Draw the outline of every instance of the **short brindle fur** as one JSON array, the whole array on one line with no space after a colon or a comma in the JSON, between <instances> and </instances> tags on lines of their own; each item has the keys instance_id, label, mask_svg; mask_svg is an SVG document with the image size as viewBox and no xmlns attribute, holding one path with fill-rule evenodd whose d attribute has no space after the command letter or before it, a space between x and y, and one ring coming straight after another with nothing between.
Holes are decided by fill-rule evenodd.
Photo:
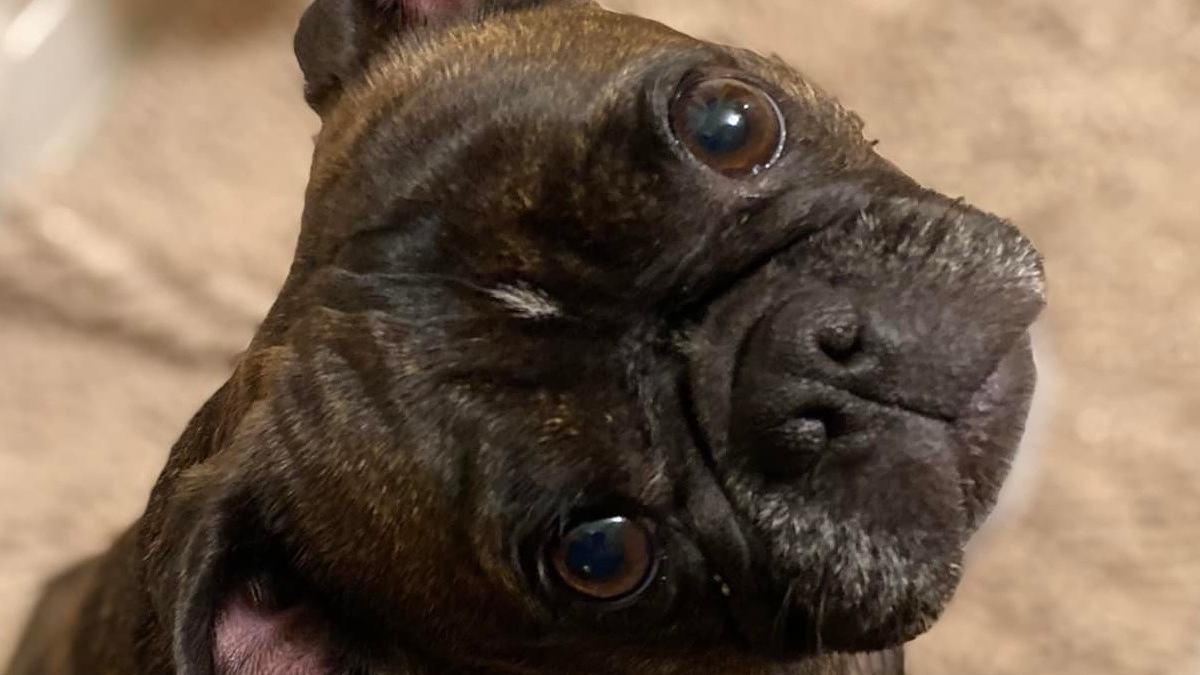
<instances>
[{"instance_id":1,"label":"short brindle fur","mask_svg":"<svg viewBox=\"0 0 1200 675\"><path fill-rule=\"evenodd\" d=\"M310 103L322 118L296 259L278 300L229 380L195 416L174 448L142 518L107 552L51 582L9 672L13 675L723 675L901 673L901 645L931 626L958 584L963 548L993 504L1024 425L1034 378L1027 331L1045 301L1040 257L1016 229L989 214L921 187L876 153L857 118L778 60L689 38L649 21L566 0L316 0L295 41ZM763 171L736 178L710 170L686 151L668 120L682 82L716 76L744 81L777 102L787 136L777 161ZM542 546L582 516L636 517L652 526L659 571L639 596L614 605L574 596L538 572Z\"/></svg>"}]
</instances>

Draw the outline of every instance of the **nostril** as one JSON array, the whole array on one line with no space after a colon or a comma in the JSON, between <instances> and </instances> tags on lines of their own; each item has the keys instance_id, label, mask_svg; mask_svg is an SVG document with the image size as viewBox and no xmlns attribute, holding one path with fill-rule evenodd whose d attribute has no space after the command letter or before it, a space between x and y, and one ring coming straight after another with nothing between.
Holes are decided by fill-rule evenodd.
<instances>
[{"instance_id":1,"label":"nostril","mask_svg":"<svg viewBox=\"0 0 1200 675\"><path fill-rule=\"evenodd\" d=\"M818 348L831 360L842 365L849 365L863 350L862 328L857 321L840 321L832 325L827 325L819 329L815 335Z\"/></svg>"},{"instance_id":2,"label":"nostril","mask_svg":"<svg viewBox=\"0 0 1200 675\"><path fill-rule=\"evenodd\" d=\"M833 439L846 433L848 429L848 423L846 417L841 410L835 407L823 405L817 405L803 408L797 412L794 421L806 421L819 423L824 430L826 439Z\"/></svg>"},{"instance_id":3,"label":"nostril","mask_svg":"<svg viewBox=\"0 0 1200 675\"><path fill-rule=\"evenodd\" d=\"M770 430L759 447L761 469L767 477L775 479L794 478L809 471L827 450L832 441L848 431L845 416L834 408L821 406L802 409L786 421Z\"/></svg>"}]
</instances>

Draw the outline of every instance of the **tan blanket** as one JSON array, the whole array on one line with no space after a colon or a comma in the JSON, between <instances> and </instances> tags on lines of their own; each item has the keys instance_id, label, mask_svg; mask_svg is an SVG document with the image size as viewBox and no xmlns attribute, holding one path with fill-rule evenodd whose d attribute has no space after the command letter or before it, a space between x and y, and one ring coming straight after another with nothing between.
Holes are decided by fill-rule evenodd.
<instances>
[{"instance_id":1,"label":"tan blanket","mask_svg":"<svg viewBox=\"0 0 1200 675\"><path fill-rule=\"evenodd\" d=\"M702 36L780 53L862 113L885 153L921 180L1017 220L1047 255L1052 304L1044 327L1057 351L1056 396L1030 503L977 548L964 587L944 621L912 650L916 674L1195 675L1200 669L1200 2L1187 0L612 0L615 7L647 14ZM78 556L97 550L138 513L167 449L189 415L224 377L286 271L297 226L315 118L304 107L289 40L303 0L174 0L156 5L135 60L97 137L77 164L30 180L8 196L0 236L0 661L6 658L39 579Z\"/></svg>"}]
</instances>

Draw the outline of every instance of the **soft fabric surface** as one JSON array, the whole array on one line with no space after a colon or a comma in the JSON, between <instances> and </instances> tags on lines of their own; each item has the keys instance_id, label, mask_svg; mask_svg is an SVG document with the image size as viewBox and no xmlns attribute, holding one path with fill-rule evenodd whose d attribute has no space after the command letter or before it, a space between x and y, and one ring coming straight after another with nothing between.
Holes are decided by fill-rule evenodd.
<instances>
[{"instance_id":1,"label":"soft fabric surface","mask_svg":"<svg viewBox=\"0 0 1200 675\"><path fill-rule=\"evenodd\" d=\"M912 649L912 673L1195 675L1200 662L1200 294L1200 5L1193 0L812 0L612 0L612 6L649 15L701 36L779 53L864 115L883 152L926 183L1010 217L1032 235L1047 257L1052 304L1041 330L1054 352L1051 396L1028 500L978 543L963 588L943 622ZM174 438L200 403L222 380L286 272L299 217L315 118L304 107L289 42L303 0L177 0L167 3L110 0L143 23L133 65L95 139L79 161L29 180L8 194L0 234L0 589L0 658L6 659L40 579L81 555L96 551L137 514Z\"/></svg>"}]
</instances>

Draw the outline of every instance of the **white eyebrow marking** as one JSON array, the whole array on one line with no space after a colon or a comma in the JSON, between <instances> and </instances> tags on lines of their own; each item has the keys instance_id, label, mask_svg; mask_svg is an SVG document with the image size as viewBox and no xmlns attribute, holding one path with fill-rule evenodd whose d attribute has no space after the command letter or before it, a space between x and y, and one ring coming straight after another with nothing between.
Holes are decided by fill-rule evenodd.
<instances>
[{"instance_id":1,"label":"white eyebrow marking","mask_svg":"<svg viewBox=\"0 0 1200 675\"><path fill-rule=\"evenodd\" d=\"M489 295L503 304L516 315L523 318L538 320L557 317L563 315L563 310L549 294L524 282L519 282L515 284L508 284L497 287L488 291Z\"/></svg>"}]
</instances>

